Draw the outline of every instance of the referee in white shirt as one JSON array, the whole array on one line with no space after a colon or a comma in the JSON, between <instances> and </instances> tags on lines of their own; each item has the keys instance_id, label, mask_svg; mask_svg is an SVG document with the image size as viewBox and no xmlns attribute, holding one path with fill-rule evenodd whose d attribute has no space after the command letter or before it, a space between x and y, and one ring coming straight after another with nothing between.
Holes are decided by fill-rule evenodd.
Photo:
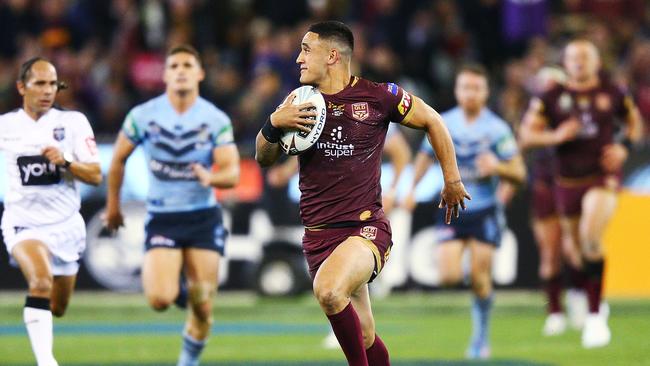
<instances>
[{"instance_id":1,"label":"referee in white shirt","mask_svg":"<svg viewBox=\"0 0 650 366\"><path fill-rule=\"evenodd\" d=\"M57 73L53 64L44 58L36 57L25 62L21 67L17 88L23 99L23 107L0 116L0 148L4 153L6 161L6 174L9 184L6 192L1 226L5 244L12 263L20 267L29 287L24 309L24 319L31 344L38 366L48 366L57 365L53 352L52 315L63 316L73 290L79 266L77 262L85 248L85 224L79 213L80 199L77 181L95 185L101 184L102 179L94 134L86 117L81 112L65 111L53 107L57 92L65 87L57 78Z\"/></svg>"}]
</instances>

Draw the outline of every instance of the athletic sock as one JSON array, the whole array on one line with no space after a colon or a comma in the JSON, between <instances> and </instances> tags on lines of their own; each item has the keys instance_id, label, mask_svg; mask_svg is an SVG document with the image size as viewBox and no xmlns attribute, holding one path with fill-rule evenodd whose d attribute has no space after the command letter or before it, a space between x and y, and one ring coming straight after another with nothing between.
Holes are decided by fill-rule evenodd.
<instances>
[{"instance_id":1,"label":"athletic sock","mask_svg":"<svg viewBox=\"0 0 650 366\"><path fill-rule=\"evenodd\" d=\"M390 366L389 355L388 351L385 345L379 336L375 334L375 340L373 344L366 350L366 354L369 366Z\"/></svg>"},{"instance_id":2,"label":"athletic sock","mask_svg":"<svg viewBox=\"0 0 650 366\"><path fill-rule=\"evenodd\" d=\"M50 308L50 300L47 298L27 296L23 313L24 321L30 341L38 366L59 366L53 355L53 320Z\"/></svg>"},{"instance_id":3,"label":"athletic sock","mask_svg":"<svg viewBox=\"0 0 650 366\"><path fill-rule=\"evenodd\" d=\"M569 265L568 267L567 265L569 277L570 287L579 290L585 290L586 282L586 276L585 271L581 269L577 269Z\"/></svg>"},{"instance_id":4,"label":"athletic sock","mask_svg":"<svg viewBox=\"0 0 650 366\"><path fill-rule=\"evenodd\" d=\"M333 315L327 315L329 321L350 366L368 366L368 361L363 341L363 337L359 317L350 302L341 312Z\"/></svg>"},{"instance_id":5,"label":"athletic sock","mask_svg":"<svg viewBox=\"0 0 650 366\"><path fill-rule=\"evenodd\" d=\"M204 347L207 341L203 340L198 340L186 333L183 333L183 342L181 352L179 356L177 366L199 366L199 358Z\"/></svg>"},{"instance_id":6,"label":"athletic sock","mask_svg":"<svg viewBox=\"0 0 650 366\"><path fill-rule=\"evenodd\" d=\"M587 275L586 288L589 310L590 314L598 313L600 305L602 293L602 282L604 266L604 262L602 259L598 261L585 261L585 271Z\"/></svg>"},{"instance_id":7,"label":"athletic sock","mask_svg":"<svg viewBox=\"0 0 650 366\"><path fill-rule=\"evenodd\" d=\"M493 300L493 296L491 293L486 299L482 299L475 295L473 299L471 316L472 314L472 345L487 345L489 337L489 322Z\"/></svg>"},{"instance_id":8,"label":"athletic sock","mask_svg":"<svg viewBox=\"0 0 650 366\"><path fill-rule=\"evenodd\" d=\"M556 275L546 280L544 280L543 285L547 298L548 303L547 308L549 314L558 313L563 311L560 300L560 297L562 289L562 279L560 275Z\"/></svg>"}]
</instances>

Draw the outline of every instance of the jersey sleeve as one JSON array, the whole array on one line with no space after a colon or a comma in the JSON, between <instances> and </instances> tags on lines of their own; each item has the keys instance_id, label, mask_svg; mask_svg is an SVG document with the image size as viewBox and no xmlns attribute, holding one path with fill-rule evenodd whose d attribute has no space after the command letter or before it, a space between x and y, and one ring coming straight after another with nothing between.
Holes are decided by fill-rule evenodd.
<instances>
[{"instance_id":1,"label":"jersey sleeve","mask_svg":"<svg viewBox=\"0 0 650 366\"><path fill-rule=\"evenodd\" d=\"M74 151L73 153L77 161L84 163L99 163L99 155L93 131L87 118L82 113L77 113L78 119L74 126L75 132Z\"/></svg>"},{"instance_id":2,"label":"jersey sleeve","mask_svg":"<svg viewBox=\"0 0 650 366\"><path fill-rule=\"evenodd\" d=\"M413 96L402 88L393 83L384 83L380 84L380 101L385 108L390 121L397 123L400 123L409 119L413 110Z\"/></svg>"},{"instance_id":3,"label":"jersey sleeve","mask_svg":"<svg viewBox=\"0 0 650 366\"><path fill-rule=\"evenodd\" d=\"M218 110L214 118L216 119L216 127L215 131L213 135L213 143L215 147L217 147L228 144L234 143L234 135L231 120L226 114Z\"/></svg>"},{"instance_id":4,"label":"jersey sleeve","mask_svg":"<svg viewBox=\"0 0 650 366\"><path fill-rule=\"evenodd\" d=\"M506 124L503 120L503 123L502 127L497 129L497 134L496 132L493 148L494 152L500 160L509 160L513 158L518 152L517 144L514 135L511 130Z\"/></svg>"},{"instance_id":5,"label":"jersey sleeve","mask_svg":"<svg viewBox=\"0 0 650 366\"><path fill-rule=\"evenodd\" d=\"M137 111L134 107L126 116L122 126L121 130L125 135L134 145L138 145L143 141L144 137L144 131L143 127L139 122L137 117L138 115Z\"/></svg>"}]
</instances>

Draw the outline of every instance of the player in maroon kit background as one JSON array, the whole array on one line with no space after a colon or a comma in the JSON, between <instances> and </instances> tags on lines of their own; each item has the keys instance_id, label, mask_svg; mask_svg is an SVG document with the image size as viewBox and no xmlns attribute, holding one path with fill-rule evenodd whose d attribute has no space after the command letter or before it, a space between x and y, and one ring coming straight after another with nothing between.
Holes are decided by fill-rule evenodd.
<instances>
[{"instance_id":1,"label":"player in maroon kit background","mask_svg":"<svg viewBox=\"0 0 650 366\"><path fill-rule=\"evenodd\" d=\"M410 127L425 130L440 162L445 179L440 207L445 207L447 223L464 205L464 198L470 198L461 181L450 136L440 116L421 100L393 84L374 83L351 75L350 64L354 42L351 30L344 23L328 21L313 24L303 38L297 62L300 67L300 83L317 87L324 97L327 107L327 120L324 132L313 148L299 156L300 167L301 217L306 228L303 240L303 248L313 280L314 293L329 321L350 365L389 365L388 350L375 332L367 285L379 273L387 258L392 244L390 225L381 207L380 166L384 140L390 120ZM290 95L269 118L256 139L256 159L264 167L272 165L281 153L278 141L284 129L307 130L315 113L309 110L311 103L292 105L295 95Z\"/></svg>"},{"instance_id":2,"label":"player in maroon kit background","mask_svg":"<svg viewBox=\"0 0 650 366\"><path fill-rule=\"evenodd\" d=\"M531 146L554 146L556 158L555 187L555 196L569 263L574 267L583 269L587 277L585 287L588 299L589 311L582 334L583 348L606 346L612 337L607 324L607 314L599 309L600 305L604 262L602 239L604 231L615 210L621 170L628 154L628 148L642 138L642 122L638 111L630 98L605 78L599 76L600 58L597 49L590 41L574 40L565 47L564 66L568 78L566 84L551 89L540 98L533 99L525 116L520 136L524 145ZM625 121L624 137L617 143L616 136L619 120Z\"/></svg>"}]
</instances>

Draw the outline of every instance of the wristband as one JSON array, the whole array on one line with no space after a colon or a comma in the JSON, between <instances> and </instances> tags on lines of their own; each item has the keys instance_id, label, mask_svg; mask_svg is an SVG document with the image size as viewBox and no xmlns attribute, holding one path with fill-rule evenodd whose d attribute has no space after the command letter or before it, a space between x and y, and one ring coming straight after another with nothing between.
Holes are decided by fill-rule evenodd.
<instances>
[{"instance_id":1,"label":"wristband","mask_svg":"<svg viewBox=\"0 0 650 366\"><path fill-rule=\"evenodd\" d=\"M264 137L268 142L273 143L277 143L280 139L282 135L283 131L282 129L274 127L271 122L269 117L266 121L261 130L261 132Z\"/></svg>"}]
</instances>

